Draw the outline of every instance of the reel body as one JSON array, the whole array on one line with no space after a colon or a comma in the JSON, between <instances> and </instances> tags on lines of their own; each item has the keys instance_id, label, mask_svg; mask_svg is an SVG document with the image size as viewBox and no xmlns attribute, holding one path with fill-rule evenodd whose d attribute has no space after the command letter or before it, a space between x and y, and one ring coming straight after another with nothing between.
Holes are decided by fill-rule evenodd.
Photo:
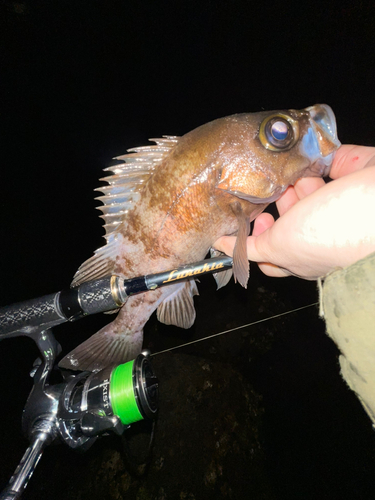
<instances>
[{"instance_id":1,"label":"reel body","mask_svg":"<svg viewBox=\"0 0 375 500\"><path fill-rule=\"evenodd\" d=\"M158 408L158 381L149 359L149 352L146 351L133 360L116 367L109 367L97 372L83 372L78 375L71 376L63 390L59 400L56 424L61 438L72 448L82 448L86 449L92 445L99 435L112 431L120 435L127 428L133 423L145 419L155 419Z\"/></svg>"}]
</instances>

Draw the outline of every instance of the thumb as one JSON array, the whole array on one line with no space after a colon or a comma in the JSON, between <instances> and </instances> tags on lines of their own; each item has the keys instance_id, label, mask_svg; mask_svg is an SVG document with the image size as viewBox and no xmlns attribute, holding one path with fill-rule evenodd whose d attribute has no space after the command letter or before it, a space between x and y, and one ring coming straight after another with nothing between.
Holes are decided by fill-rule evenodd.
<instances>
[{"instance_id":1,"label":"thumb","mask_svg":"<svg viewBox=\"0 0 375 500\"><path fill-rule=\"evenodd\" d=\"M268 231L265 235L264 233L271 228L275 222L274 217L270 214L265 212L261 214L255 219L253 233L247 240L247 251L248 259L257 262L262 272L268 276L275 277L285 277L291 274L287 271L269 262L270 248L270 235Z\"/></svg>"}]
</instances>

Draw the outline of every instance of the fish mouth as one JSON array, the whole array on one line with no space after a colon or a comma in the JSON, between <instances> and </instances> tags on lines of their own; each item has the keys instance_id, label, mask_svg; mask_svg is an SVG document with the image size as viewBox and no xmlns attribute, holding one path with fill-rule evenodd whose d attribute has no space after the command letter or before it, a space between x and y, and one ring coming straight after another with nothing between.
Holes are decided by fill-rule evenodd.
<instances>
[{"instance_id":1,"label":"fish mouth","mask_svg":"<svg viewBox=\"0 0 375 500\"><path fill-rule=\"evenodd\" d=\"M335 116L330 106L323 104L318 104L305 109L309 114L309 118L310 126L308 132L302 140L303 153L308 157L311 162L309 170L309 175L325 176L329 174L336 151L341 144L337 136L337 129Z\"/></svg>"}]
</instances>

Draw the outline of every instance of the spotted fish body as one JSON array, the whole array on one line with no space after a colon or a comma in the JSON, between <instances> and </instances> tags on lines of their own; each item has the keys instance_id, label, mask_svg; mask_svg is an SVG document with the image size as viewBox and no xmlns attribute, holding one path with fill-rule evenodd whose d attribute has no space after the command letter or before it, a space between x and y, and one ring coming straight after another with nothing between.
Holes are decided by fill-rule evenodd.
<instances>
[{"instance_id":1,"label":"spotted fish body","mask_svg":"<svg viewBox=\"0 0 375 500\"><path fill-rule=\"evenodd\" d=\"M97 189L104 194L99 197L105 223L107 243L78 269L71 286L77 286L84 282L112 274L128 278L168 270L180 265L202 260L220 236L237 234L233 270L235 279L246 287L249 275L249 266L246 254L246 241L252 220L264 210L269 203L278 199L285 189L302 177L328 174L335 151L341 143L337 140L335 118L328 105L317 105L300 111L294 110L239 114L219 119L204 125L181 137L169 136L153 140L156 145L136 148L119 158L123 163L107 168L114 174L104 179L109 185ZM144 325L156 308L159 321L189 329L195 319L193 296L198 293L195 281L187 281L130 297L120 310L117 318L65 357L59 365L65 368L93 371L132 359L141 351ZM231 274L227 272L216 275L219 287L225 285Z\"/></svg>"}]
</instances>

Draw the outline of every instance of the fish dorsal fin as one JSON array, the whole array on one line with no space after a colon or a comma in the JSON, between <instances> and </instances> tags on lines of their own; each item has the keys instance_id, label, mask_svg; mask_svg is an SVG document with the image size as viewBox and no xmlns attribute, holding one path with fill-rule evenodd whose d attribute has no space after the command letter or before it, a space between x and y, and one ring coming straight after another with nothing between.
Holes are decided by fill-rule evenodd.
<instances>
[{"instance_id":1,"label":"fish dorsal fin","mask_svg":"<svg viewBox=\"0 0 375 500\"><path fill-rule=\"evenodd\" d=\"M173 293L166 298L159 306L157 310L157 319L161 322L168 325L173 325L187 329L191 327L195 320L196 314L194 306L193 295L199 295L199 293L194 279L181 284L171 285L176 287Z\"/></svg>"},{"instance_id":2,"label":"fish dorsal fin","mask_svg":"<svg viewBox=\"0 0 375 500\"><path fill-rule=\"evenodd\" d=\"M121 163L107 167L104 171L110 171L114 174L99 180L109 183L107 186L97 188L94 190L104 194L96 198L102 202L102 206L96 207L104 213L101 217L105 220L106 239L117 229L122 220L123 215L125 215L140 198L140 192L154 170L163 160L177 143L179 138L175 136L164 136L159 139L148 139L157 145L138 147L127 150L127 154L116 157L113 160L121 160Z\"/></svg>"},{"instance_id":3,"label":"fish dorsal fin","mask_svg":"<svg viewBox=\"0 0 375 500\"><path fill-rule=\"evenodd\" d=\"M110 171L113 175L102 178L108 185L94 189L104 194L95 199L102 201L103 205L96 207L104 213L100 217L104 219L107 244L95 251L93 256L83 263L75 274L71 286L75 287L84 282L101 278L112 273L115 260L118 254L119 240L117 230L127 212L139 201L142 189L156 167L161 164L163 160L177 144L179 137L175 136L163 136L162 138L148 139L157 145L138 147L127 150L127 154L114 158L114 160L121 160L122 162L105 168L104 171Z\"/></svg>"}]
</instances>

